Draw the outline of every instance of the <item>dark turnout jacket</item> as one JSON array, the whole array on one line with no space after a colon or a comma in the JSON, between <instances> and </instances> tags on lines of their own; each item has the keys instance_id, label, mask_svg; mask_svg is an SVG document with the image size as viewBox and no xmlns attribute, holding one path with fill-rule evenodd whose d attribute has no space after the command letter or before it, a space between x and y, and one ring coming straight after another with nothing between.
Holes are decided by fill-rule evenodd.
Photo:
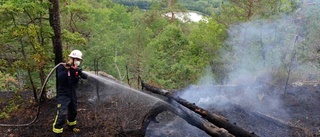
<instances>
[{"instance_id":1,"label":"dark turnout jacket","mask_svg":"<svg viewBox=\"0 0 320 137\"><path fill-rule=\"evenodd\" d=\"M81 69L79 70L75 69L71 67L68 69L67 69L62 65L61 65L57 68L58 76L58 96L63 95L69 96L73 98L76 98L76 89L78 82L80 78L87 79L87 75L83 73Z\"/></svg>"}]
</instances>

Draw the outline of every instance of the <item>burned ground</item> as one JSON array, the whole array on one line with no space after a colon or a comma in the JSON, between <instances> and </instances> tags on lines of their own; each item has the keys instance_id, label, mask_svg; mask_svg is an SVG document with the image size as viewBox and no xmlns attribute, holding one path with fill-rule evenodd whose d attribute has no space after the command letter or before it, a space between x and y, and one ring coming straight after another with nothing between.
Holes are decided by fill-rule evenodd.
<instances>
[{"instance_id":1,"label":"burned ground","mask_svg":"<svg viewBox=\"0 0 320 137\"><path fill-rule=\"evenodd\" d=\"M104 82L105 83L95 82L95 78L82 83L79 89L78 100L79 104L78 113L78 124L82 131L76 135L85 137L92 136L96 137L115 136L142 136L133 132L125 132L128 131L134 131L140 128L144 116L156 102L161 102L161 99L157 99L148 95L137 93L142 91L129 90L131 88L123 87L119 88L120 83ZM207 107L207 110L226 117L229 121L245 129L263 137L278 136L284 137L301 136L315 137L320 136L320 89L318 85L309 85L305 86L289 87L285 93L281 92L277 93L283 102L284 112L278 110L270 111L265 111L244 106L238 103L230 103L229 105L219 106L212 105ZM165 112L158 115L156 120L160 123L151 122L146 132L146 136L170 136L174 137L181 136L199 137L208 136L204 131L190 125L181 118L170 112ZM47 100L41 104L40 116L36 123L29 126L21 127L0 127L0 136L8 137L33 136L43 137L44 136L53 136L52 131L52 124L56 113L55 104L55 99ZM19 109L11 113L10 119L1 119L0 124L27 123L31 121L36 114L37 104L32 101L32 92L27 91L18 93L23 99L16 103L20 103ZM1 92L1 110L5 106L9 105L9 99L15 97L11 92ZM259 99L261 104L268 105L273 99L268 99L272 94L267 91L262 91L264 96ZM74 136L73 133L66 131L63 136ZM286 113L288 115L277 115L282 113Z\"/></svg>"}]
</instances>

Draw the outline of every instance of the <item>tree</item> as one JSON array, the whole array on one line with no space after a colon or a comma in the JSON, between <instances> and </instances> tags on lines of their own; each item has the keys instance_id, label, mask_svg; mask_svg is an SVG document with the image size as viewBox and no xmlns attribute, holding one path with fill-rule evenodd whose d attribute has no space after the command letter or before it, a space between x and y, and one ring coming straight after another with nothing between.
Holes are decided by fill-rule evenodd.
<instances>
[{"instance_id":1,"label":"tree","mask_svg":"<svg viewBox=\"0 0 320 137\"><path fill-rule=\"evenodd\" d=\"M44 81L45 75L45 71L47 64L51 58L50 50L46 50L48 46L48 40L51 36L50 34L50 30L47 23L44 22L45 11L49 6L48 2L38 1L31 2L29 1L6 1L1 5L0 9L0 13L3 18L1 18L2 23L1 24L3 29L1 31L1 45L13 48L9 48L12 53L12 57L16 59L12 62L8 62L11 68L10 70L13 71L22 72L27 71L30 82L33 88L35 98L36 100L36 87L33 79L34 73L38 72L40 80L40 84L42 85ZM26 81L23 78L22 81Z\"/></svg>"},{"instance_id":2,"label":"tree","mask_svg":"<svg viewBox=\"0 0 320 137\"><path fill-rule=\"evenodd\" d=\"M178 0L163 0L162 3L165 8L166 6L166 9L164 11L165 13L170 12L171 16L171 23L174 23L175 17L175 12L179 12L179 11L183 10L181 6L179 4Z\"/></svg>"},{"instance_id":3,"label":"tree","mask_svg":"<svg viewBox=\"0 0 320 137\"><path fill-rule=\"evenodd\" d=\"M319 7L320 7L319 3L315 3L314 1L308 1L304 0L301 9L298 10L295 18L296 18L295 22L297 22L299 26L298 32L296 36L298 42L296 46L298 47L296 51L297 51L297 59L301 59L299 60L304 63L303 71L302 72L300 68L296 71L300 71L302 74L304 71L304 75L303 75L305 80L312 81L319 80L318 69L320 66L320 50L319 46L320 40L318 36L318 34L320 30L320 24L318 23L320 19L319 16Z\"/></svg>"},{"instance_id":4,"label":"tree","mask_svg":"<svg viewBox=\"0 0 320 137\"><path fill-rule=\"evenodd\" d=\"M224 47L224 42L227 38L227 34L225 25L221 24L220 24L216 21L214 17L207 19L207 21L203 21L196 25L195 26L191 31L189 35L190 43L194 55L201 60L201 65L198 66L204 68L210 66L214 74L217 81L222 84L223 78L224 80L227 73L226 69L224 67L224 63L219 59L221 55L221 50L226 47Z\"/></svg>"},{"instance_id":5,"label":"tree","mask_svg":"<svg viewBox=\"0 0 320 137\"><path fill-rule=\"evenodd\" d=\"M60 16L59 0L50 0L51 5L52 3L52 8L49 9L49 16L50 26L53 28L54 32L54 37L52 39L52 43L54 48L55 58L55 64L62 62L62 48L61 33Z\"/></svg>"},{"instance_id":6,"label":"tree","mask_svg":"<svg viewBox=\"0 0 320 137\"><path fill-rule=\"evenodd\" d=\"M198 62L196 61L198 58L194 59L192 55L191 48L187 39L181 28L174 25L168 25L165 29L155 40L148 44L146 51L153 56L147 61L148 66L144 70L149 74L147 80L160 85L165 85L169 88L176 88L183 87L187 85L187 83L193 82L195 74L200 71L196 66Z\"/></svg>"},{"instance_id":7,"label":"tree","mask_svg":"<svg viewBox=\"0 0 320 137\"><path fill-rule=\"evenodd\" d=\"M55 65L56 65L63 61L62 58L62 47L61 32L60 19L60 15L59 0L48 0L51 2L52 6L53 7L49 9L49 19L50 25L54 31L54 37L52 37L52 41L55 57ZM58 82L58 72L56 72L56 89L58 89Z\"/></svg>"},{"instance_id":8,"label":"tree","mask_svg":"<svg viewBox=\"0 0 320 137\"><path fill-rule=\"evenodd\" d=\"M9 0L4 2L0 6L1 25L0 36L0 44L9 50L4 51L0 51L1 53L10 52L14 60L7 58L3 58L10 67L11 68L6 70L6 73L18 72L19 76L20 82L25 85L25 88L32 87L35 99L36 99L36 91L44 82L47 70L52 68L51 62L54 57L54 52L56 55L55 64L62 62L62 55L61 34L59 26L59 5L59 1L54 0L50 1L45 1L41 0L33 1L22 0L22 1ZM75 35L71 34L63 37L69 38ZM26 77L22 77L24 74L28 75L28 81ZM52 43L55 45L53 49ZM38 73L38 79L36 76Z\"/></svg>"},{"instance_id":9,"label":"tree","mask_svg":"<svg viewBox=\"0 0 320 137\"><path fill-rule=\"evenodd\" d=\"M129 85L132 85L133 82L138 84L136 85L138 86L132 86L138 88L139 88L141 83L141 78L145 78L142 76L147 76L143 74L143 65L144 67L143 61L146 56L142 53L149 41L152 34L152 29L148 28L147 21L147 13L137 9L130 13L133 18L132 20L134 24L130 29L130 31L128 31L128 44L124 49L125 52L124 57L126 59L125 63L128 68L127 80Z\"/></svg>"}]
</instances>

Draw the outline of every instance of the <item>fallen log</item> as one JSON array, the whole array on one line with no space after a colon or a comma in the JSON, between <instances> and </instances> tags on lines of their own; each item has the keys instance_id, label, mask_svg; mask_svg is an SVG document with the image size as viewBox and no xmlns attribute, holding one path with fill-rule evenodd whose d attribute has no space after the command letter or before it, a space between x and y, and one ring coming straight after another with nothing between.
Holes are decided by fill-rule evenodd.
<instances>
[{"instance_id":1,"label":"fallen log","mask_svg":"<svg viewBox=\"0 0 320 137\"><path fill-rule=\"evenodd\" d=\"M163 89L160 89L158 88L147 84L142 81L142 87L154 93L162 95L168 97L168 98L176 101L180 104L186 107L200 115L207 120L218 127L226 129L230 133L234 135L234 136L249 137L259 137L252 132L251 133L229 122L228 121L227 119L221 116L214 114L213 114L202 108L197 106L196 105L185 100L181 98L177 97L176 97L171 93L170 92Z\"/></svg>"},{"instance_id":2,"label":"fallen log","mask_svg":"<svg viewBox=\"0 0 320 137\"><path fill-rule=\"evenodd\" d=\"M196 116L195 116L189 112L188 113L189 110L184 109L181 107L175 107L169 104L168 104L160 102L156 104L155 104L149 112L145 115L141 128L141 134L142 132L144 136L146 131L146 130L151 121L157 122L156 119L157 115L165 111L169 111L175 114L185 120L190 124L204 131L209 135L213 137L235 137L226 130L222 128L220 128L216 126L211 123L204 120Z\"/></svg>"}]
</instances>

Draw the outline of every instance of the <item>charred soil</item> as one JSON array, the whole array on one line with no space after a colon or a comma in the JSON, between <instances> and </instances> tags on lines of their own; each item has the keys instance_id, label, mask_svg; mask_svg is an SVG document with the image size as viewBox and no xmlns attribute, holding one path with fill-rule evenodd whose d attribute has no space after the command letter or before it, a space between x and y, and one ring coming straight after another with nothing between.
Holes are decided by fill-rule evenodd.
<instances>
[{"instance_id":1,"label":"charred soil","mask_svg":"<svg viewBox=\"0 0 320 137\"><path fill-rule=\"evenodd\" d=\"M232 104L227 106L212 106L207 110L226 117L230 121L247 130L255 132L258 136L299 136L320 137L320 89L318 85L316 86L305 86L291 87L284 93L278 93L284 107L287 115L276 116L280 113L270 111L266 112L247 108L237 104ZM72 132L64 131L64 136L102 137L125 136L141 136L133 134L121 134L126 130L126 125L136 119L130 119L126 122L122 122L128 114L132 113L131 110L118 109L120 107L115 101L99 102L92 102L88 101L88 94L78 94L78 125L81 130L76 136ZM21 127L0 127L0 136L7 137L26 137L30 136L35 137L53 136L52 127L56 112L56 102L53 98L52 100L47 100L41 103L40 115L36 123L29 126ZM19 108L10 113L10 118L6 119L0 119L0 124L11 124L28 123L33 119L37 111L37 104L32 99L32 91L16 93L10 92L0 92L1 96L0 109L2 110L10 104L10 99L20 95L21 101L15 102ZM165 130L162 133L152 134L156 136L189 136L185 130L186 126L178 126L182 119L175 120L174 115L163 113L157 117L159 123L152 124L147 132L159 132L158 129ZM264 97L260 99L263 105L271 104L272 100L268 100L268 91L265 91ZM121 97L112 96L109 100L121 100ZM198 134L203 135L206 133L202 132ZM166 124L171 123L170 127ZM163 127L168 127L164 129Z\"/></svg>"}]
</instances>

